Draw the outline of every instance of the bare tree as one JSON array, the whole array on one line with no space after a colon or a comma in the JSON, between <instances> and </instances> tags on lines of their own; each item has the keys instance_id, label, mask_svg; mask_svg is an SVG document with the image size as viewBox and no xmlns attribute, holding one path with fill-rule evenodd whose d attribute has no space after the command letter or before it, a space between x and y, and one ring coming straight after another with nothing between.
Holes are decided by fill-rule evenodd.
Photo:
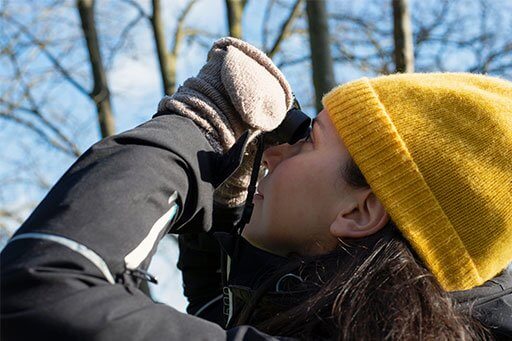
<instances>
[{"instance_id":1,"label":"bare tree","mask_svg":"<svg viewBox=\"0 0 512 341\"><path fill-rule=\"evenodd\" d=\"M247 0L225 0L226 2L227 18L229 35L236 38L242 39L242 20L243 12L247 2Z\"/></svg>"},{"instance_id":2,"label":"bare tree","mask_svg":"<svg viewBox=\"0 0 512 341\"><path fill-rule=\"evenodd\" d=\"M13 1L3 1L0 10L0 30L3 38L0 42L0 93L0 132L11 141L16 151L5 148L0 159L2 183L0 187L0 202L3 206L0 225L15 227L24 218L37 201L33 193L44 194L51 186L54 168L68 165L81 154L83 148L96 140L96 135L89 128L93 122L100 125L101 136L111 135L114 131L106 72L102 63L93 10L91 1L68 2L63 0L55 0L48 3L34 2L28 3ZM116 51L121 48L123 37L129 30L123 29L117 41L108 51L112 61ZM96 104L97 115L88 117L86 103L91 100ZM82 24L80 18L73 15L79 4ZM88 90L89 79L92 90ZM103 39L109 35L103 34Z\"/></svg>"},{"instance_id":3,"label":"bare tree","mask_svg":"<svg viewBox=\"0 0 512 341\"><path fill-rule=\"evenodd\" d=\"M191 42L196 38L202 36L208 38L208 43L203 44L206 49L211 45L211 41L216 36L197 28L193 28L186 25L186 21L188 16L197 2L197 0L189 0L178 15L176 25L171 35L170 44L170 50L166 49L169 43L164 29L165 23L162 16L162 5L160 0L152 0L152 15L148 17L137 2L130 0L124 0L137 8L141 15L146 17L151 21L159 63L160 71L165 94L170 95L176 91L177 69L176 69L182 44L189 37ZM266 51L271 58L277 54L283 42L292 35L292 28L294 21L301 15L301 6L302 0L296 0L290 10L289 14L282 23L278 33L271 46ZM247 0L226 0L226 11L229 35L238 38L242 38L242 15L247 3Z\"/></svg>"},{"instance_id":4,"label":"bare tree","mask_svg":"<svg viewBox=\"0 0 512 341\"><path fill-rule=\"evenodd\" d=\"M301 14L301 8L302 0L296 0L289 13L289 14L281 26L279 33L271 47L266 51L267 55L271 58L278 52L281 47L282 42L288 38L292 33L292 28L295 21ZM270 6L267 11L269 12L271 8ZM270 4L273 2L269 2Z\"/></svg>"},{"instance_id":5,"label":"bare tree","mask_svg":"<svg viewBox=\"0 0 512 341\"><path fill-rule=\"evenodd\" d=\"M198 46L206 52L213 40L229 32L232 36L249 38L248 32L242 32L242 24L253 26L249 42L261 47L285 72L302 104L312 108L314 98L319 109L321 96L334 85L333 66L334 62L341 82L357 77L392 73L396 71L394 30L392 1L368 0L342 2L343 6L328 6L334 1L269 0L258 2L258 6L247 6L247 0L225 0L227 28L212 28L213 19L208 11L196 11L200 4L212 5L210 1L184 0L176 11L164 11L171 1L112 0L103 2L81 20L77 13L77 3L93 4L93 0L76 0L28 1L2 0L0 9L0 134L5 146L0 153L0 237L4 227L19 224L56 178L83 150L97 139L96 129L101 109L98 104L110 96L114 99L121 94L108 91L107 82L117 56L150 59L156 56L165 95L176 91L177 75L190 75L190 70L178 70L178 62L183 62ZM489 73L512 79L512 2L477 0L410 1L411 32L414 49L414 62L416 71L465 71ZM154 36L156 48L140 49L138 40L132 38L141 32ZM304 81L303 75L313 70L313 82ZM90 32L91 18L95 32L87 38L83 31ZM261 23L254 21L254 13L263 14ZM191 13L204 20L190 21ZM89 25L85 31L81 21ZM195 47L186 51L183 46ZM126 116L116 119L125 122Z\"/></svg>"},{"instance_id":6,"label":"bare tree","mask_svg":"<svg viewBox=\"0 0 512 341\"><path fill-rule=\"evenodd\" d=\"M0 17L4 24L10 24L14 32L1 48L1 55L4 62L4 67L11 71L3 83L5 87L0 102L0 118L10 121L29 129L42 139L48 145L70 156L77 156L81 153L78 147L69 134L56 123L44 109L44 101L38 100L41 96L37 96L40 84L46 80L46 71L40 72L34 80L27 77L30 72L27 62L34 61L40 53L32 53L30 58L24 58L20 61L20 56L24 54L27 49L32 48L37 49L50 63L52 68L55 68L63 80L67 82L83 93L88 93L61 63L55 55L48 50L49 43L38 38L31 33L28 27L20 22L9 13L5 11L0 13ZM24 47L28 43L28 47Z\"/></svg>"},{"instance_id":7,"label":"bare tree","mask_svg":"<svg viewBox=\"0 0 512 341\"><path fill-rule=\"evenodd\" d=\"M64 55L57 55L49 48L54 44L38 37L31 31L31 27L27 26L5 11L0 14L2 21L9 24L17 30L16 36L25 43L29 43L31 47L38 49L40 54L42 54L51 65L52 71L58 74L61 80L66 82L81 93L94 101L98 109L98 121L102 136L107 136L114 133L114 127L108 88L104 69L102 64L94 21L92 1L80 1L76 4L80 7L80 12L86 41L90 57L91 73L94 80L94 86L92 91L88 91L78 78L62 61ZM71 155L79 155L80 151L71 141L71 137L66 136L55 123L44 114L42 107L33 96L34 84L23 80L29 73L25 72L20 64L16 47L12 42L8 42L2 51L5 56L9 56L12 69L16 71L17 76L25 89L23 91L24 95L15 102L3 97L2 101L6 106L2 113L3 118L11 120L32 130L52 146ZM17 112L31 113L39 119L43 126L39 126L17 114ZM19 103L19 99L25 101L28 105ZM55 138L45 132L49 129Z\"/></svg>"},{"instance_id":8,"label":"bare tree","mask_svg":"<svg viewBox=\"0 0 512 341\"><path fill-rule=\"evenodd\" d=\"M330 48L329 30L327 16L326 4L324 0L307 0L306 6L308 21L312 68L314 89L315 89L315 105L318 112L322 109L321 99L323 95L335 86L333 63Z\"/></svg>"},{"instance_id":9,"label":"bare tree","mask_svg":"<svg viewBox=\"0 0 512 341\"><path fill-rule=\"evenodd\" d=\"M152 3L153 9L151 18L150 18L155 39L155 43L159 62L161 76L165 94L169 95L174 93L176 89L176 68L180 47L186 34L184 28L184 24L186 17L196 2L196 0L189 0L184 9L178 18L170 52L167 48L167 42L165 37L164 24L161 13L161 7L160 0L153 0Z\"/></svg>"},{"instance_id":10,"label":"bare tree","mask_svg":"<svg viewBox=\"0 0 512 341\"><path fill-rule=\"evenodd\" d=\"M414 62L413 39L408 4L408 0L392 0L394 31L393 29L395 46L394 51L394 56L396 67L396 72L405 73L414 72Z\"/></svg>"},{"instance_id":11,"label":"bare tree","mask_svg":"<svg viewBox=\"0 0 512 341\"><path fill-rule=\"evenodd\" d=\"M159 0L153 0L152 3L153 13L150 19L152 25L160 69L164 93L169 95L175 92L176 78L175 80L176 68L176 60L171 57L167 49L166 44L165 33L162 20L161 9L161 5Z\"/></svg>"},{"instance_id":12,"label":"bare tree","mask_svg":"<svg viewBox=\"0 0 512 341\"><path fill-rule=\"evenodd\" d=\"M77 5L81 20L83 33L87 44L87 48L89 56L94 83L93 89L89 95L95 103L97 107L98 120L102 138L115 134L115 129L110 96L110 91L107 82L107 78L102 59L100 49L94 16L94 0L78 0Z\"/></svg>"},{"instance_id":13,"label":"bare tree","mask_svg":"<svg viewBox=\"0 0 512 341\"><path fill-rule=\"evenodd\" d=\"M449 71L485 72L512 79L512 7L512 3L483 0L476 1L462 0L442 0L434 2L411 1L410 12L414 50L414 70L422 72ZM332 36L334 59L338 66L342 66L366 75L388 74L397 71L394 56L395 48L393 26L393 9L391 1L366 0L341 7L334 7L330 15L333 31L338 32Z\"/></svg>"},{"instance_id":14,"label":"bare tree","mask_svg":"<svg viewBox=\"0 0 512 341\"><path fill-rule=\"evenodd\" d=\"M171 40L169 41L166 34L164 17L162 14L162 2L159 0L152 0L152 9L149 16L137 1L133 0L122 0L132 6L139 12L139 16L148 19L151 25L152 30L155 43L155 48L158 59L159 70L162 81L163 91L164 95L171 95L176 91L177 75L177 65L181 46L187 37L193 37L196 35L203 34L210 37L206 32L190 28L185 25L187 17L198 0L188 0L181 12L177 17L177 23L171 35Z\"/></svg>"}]
</instances>

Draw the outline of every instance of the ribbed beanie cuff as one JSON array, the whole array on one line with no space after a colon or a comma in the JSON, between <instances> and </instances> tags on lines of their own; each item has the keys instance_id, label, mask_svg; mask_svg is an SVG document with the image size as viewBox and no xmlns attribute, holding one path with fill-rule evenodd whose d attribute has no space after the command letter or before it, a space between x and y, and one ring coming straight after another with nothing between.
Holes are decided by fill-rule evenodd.
<instances>
[{"instance_id":1,"label":"ribbed beanie cuff","mask_svg":"<svg viewBox=\"0 0 512 341\"><path fill-rule=\"evenodd\" d=\"M409 151L368 79L364 78L335 88L323 98L323 103L349 152L361 170L375 194L383 204L387 212L420 257L446 290L461 290L470 288L483 283L470 255L424 179Z\"/></svg>"}]
</instances>

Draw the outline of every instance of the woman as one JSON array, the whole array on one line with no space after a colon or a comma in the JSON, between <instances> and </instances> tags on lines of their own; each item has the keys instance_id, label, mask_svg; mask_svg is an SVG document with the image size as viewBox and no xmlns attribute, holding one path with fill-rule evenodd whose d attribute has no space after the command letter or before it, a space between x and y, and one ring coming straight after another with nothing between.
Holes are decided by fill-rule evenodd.
<instances>
[{"instance_id":1,"label":"woman","mask_svg":"<svg viewBox=\"0 0 512 341\"><path fill-rule=\"evenodd\" d=\"M100 142L87 151L59 181L2 251L2 339L44 338L120 339L272 339L272 334L305 338L414 337L470 337L482 334L474 319L455 306L444 290L470 289L497 275L510 260L510 217L498 210L495 230L485 224L486 231L497 231L493 238L476 232L477 240L486 242L478 248L470 235L459 244L453 235L441 235L441 242L417 237L409 197L419 193L400 190L411 183L391 174L399 163L414 180L430 179L416 166L416 146L429 155L443 150L432 150L431 144L411 146L398 139L377 145L373 137L362 133L381 129L371 125L379 120L359 118L346 126L356 127L356 133L343 133L341 120L349 122L354 113L345 104L361 104L357 86L354 93L344 93L343 88L325 97L326 111L320 114L311 137L291 146L275 146L266 151L264 161L269 174L261 180L251 223L244 230L236 258L227 257L225 287L216 271L218 249L204 230L229 230L236 222L243 201L251 164L250 156L241 161L247 143L261 132L275 130L293 101L290 88L282 75L262 52L241 41L228 38L216 42L198 76L187 80L171 98L164 98L154 119L132 130ZM204 319L183 314L161 304L154 304L137 289L141 280L154 280L146 270L158 241L166 232L180 233L180 265L184 273L185 291L190 300L189 310ZM510 84L486 78L481 82L495 85L480 97L492 99L496 109L489 111L489 120L482 122L502 131L504 137L485 150L487 166L502 177L511 175L509 162L496 146L510 149L510 124L493 118L490 113L510 115ZM404 84L402 78L391 79L378 96L366 94L373 107L389 109L383 98L391 99L392 107L417 108L396 100L417 93L410 86L396 95ZM479 182L490 204L498 201L510 206L508 181L489 187L485 177ZM465 247L490 265L469 270L450 265L462 256ZM220 233L215 235L228 255L234 255L232 236ZM438 218L427 199L416 212L419 222L426 222L421 212L429 212L427 218ZM400 136L392 127L406 119L392 117L391 122L384 120L384 131ZM432 133L420 124L413 125L412 135L427 136ZM475 83L480 79L462 75L459 83ZM352 161L352 157L370 183L369 189ZM229 329L220 328L224 307ZM430 105L438 97L419 92ZM466 208L456 217L463 220L472 210ZM479 140L470 126L462 131ZM464 165L481 172L480 163ZM498 295L480 295L495 303ZM425 76L425 83L445 76ZM451 177L434 178L438 181L454 181ZM241 311L237 302L248 300ZM399 310L407 306L411 317ZM483 230L470 224L471 232ZM390 111L374 110L382 116ZM449 261L437 256L445 252ZM393 193L403 200L393 201ZM449 133L452 124L443 125ZM359 154L360 149L374 154Z\"/></svg>"},{"instance_id":2,"label":"woman","mask_svg":"<svg viewBox=\"0 0 512 341\"><path fill-rule=\"evenodd\" d=\"M229 286L235 307L229 319L233 324L251 324L268 333L311 339L321 337L339 339L481 339L487 337L487 331L470 315L475 315L489 327L496 338L510 339L512 322L512 285L510 275L505 273L482 287L477 287L500 272L511 260L511 160L508 155L512 145L510 119L512 88L509 82L480 76L464 74L420 74L390 76L369 80L363 79L337 88L324 97L325 109L319 114L309 138L294 145L280 145L266 150L262 161L269 171L259 184L252 218L242 234L254 246L289 259L270 257L245 245L246 251L232 260ZM218 311L209 315L207 310L216 308L209 305L198 315L217 321ZM185 272L186 286L195 277L187 275L186 257L181 258L181 267ZM188 311L195 312L203 307L197 303ZM258 268L250 265L260 258ZM189 245L182 237L182 249ZM289 283L283 291L283 280ZM189 291L193 304L195 294Z\"/></svg>"}]
</instances>

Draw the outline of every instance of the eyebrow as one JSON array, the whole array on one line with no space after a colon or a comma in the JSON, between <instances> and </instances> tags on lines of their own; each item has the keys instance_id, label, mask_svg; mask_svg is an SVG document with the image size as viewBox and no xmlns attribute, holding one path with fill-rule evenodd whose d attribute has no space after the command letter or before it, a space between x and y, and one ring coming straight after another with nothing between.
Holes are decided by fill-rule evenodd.
<instances>
[{"instance_id":1,"label":"eyebrow","mask_svg":"<svg viewBox=\"0 0 512 341\"><path fill-rule=\"evenodd\" d=\"M318 117L315 117L312 121L312 128L314 127L315 123L319 123L317 124L322 128L323 128L323 124L319 119L318 121Z\"/></svg>"}]
</instances>

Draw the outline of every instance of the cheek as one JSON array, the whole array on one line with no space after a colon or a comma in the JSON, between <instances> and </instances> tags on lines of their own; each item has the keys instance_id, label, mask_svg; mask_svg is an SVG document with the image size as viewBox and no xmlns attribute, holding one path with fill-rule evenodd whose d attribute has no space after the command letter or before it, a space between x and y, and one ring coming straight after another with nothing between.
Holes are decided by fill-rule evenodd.
<instances>
[{"instance_id":1,"label":"cheek","mask_svg":"<svg viewBox=\"0 0 512 341\"><path fill-rule=\"evenodd\" d=\"M299 162L290 162L281 164L272 175L272 181L269 185L270 190L268 195L263 202L263 224L268 230L268 235L284 244L294 245L298 241L303 242L303 239L311 232L310 228L313 223L311 220L312 215L311 208L314 203L315 196L312 192L315 186L313 182L315 177L306 164Z\"/></svg>"},{"instance_id":2,"label":"cheek","mask_svg":"<svg viewBox=\"0 0 512 341\"><path fill-rule=\"evenodd\" d=\"M308 192L308 189L312 175L306 171L303 170L308 168L303 162L285 162L276 169L271 178L269 195L270 195L266 208L270 210L274 208L282 211L281 214L287 214L289 209L295 211L303 205L307 199L306 193Z\"/></svg>"},{"instance_id":3,"label":"cheek","mask_svg":"<svg viewBox=\"0 0 512 341\"><path fill-rule=\"evenodd\" d=\"M285 160L274 171L265 183L265 199L255 202L253 213L250 223L244 228L243 236L254 245L261 248L274 253L285 255L291 251L295 251L296 245L303 240L304 229L303 225L307 225L305 218L308 212L303 209L310 204L304 199L305 193L304 178L305 172L297 172L305 166L302 163L292 162L294 160Z\"/></svg>"},{"instance_id":4,"label":"cheek","mask_svg":"<svg viewBox=\"0 0 512 341\"><path fill-rule=\"evenodd\" d=\"M277 227L297 238L309 238L313 234L327 230L336 215L337 202L343 197L343 190L339 188L337 164L329 163L322 159L309 158L302 162L289 162L276 169L272 181L271 196L268 201L264 203L266 223Z\"/></svg>"},{"instance_id":5,"label":"cheek","mask_svg":"<svg viewBox=\"0 0 512 341\"><path fill-rule=\"evenodd\" d=\"M314 239L328 233L330 225L334 218L332 207L339 195L335 185L336 170L321 160L310 158L301 157L284 160L263 183L265 197L262 201L256 202L250 224L244 228L244 237L256 246L278 254L285 255L289 252L299 252Z\"/></svg>"}]
</instances>

